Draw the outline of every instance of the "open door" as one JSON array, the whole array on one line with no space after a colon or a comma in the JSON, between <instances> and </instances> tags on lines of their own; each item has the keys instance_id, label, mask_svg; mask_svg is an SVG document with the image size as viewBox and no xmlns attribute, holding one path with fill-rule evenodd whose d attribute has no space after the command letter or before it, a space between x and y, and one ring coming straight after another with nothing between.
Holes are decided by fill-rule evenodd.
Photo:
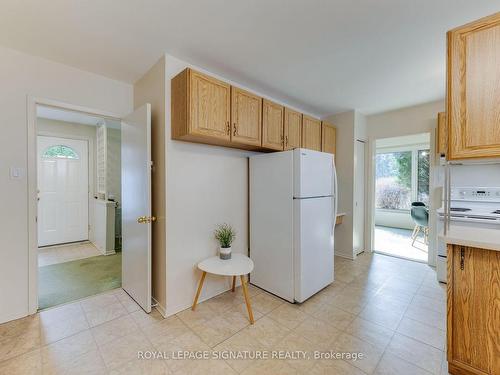
<instances>
[{"instance_id":1,"label":"open door","mask_svg":"<svg viewBox=\"0 0 500 375\"><path fill-rule=\"evenodd\" d=\"M151 208L151 105L147 103L133 112L122 120L121 136L122 194L122 287L147 313L151 312L151 274L152 222L156 219L152 217Z\"/></svg>"}]
</instances>

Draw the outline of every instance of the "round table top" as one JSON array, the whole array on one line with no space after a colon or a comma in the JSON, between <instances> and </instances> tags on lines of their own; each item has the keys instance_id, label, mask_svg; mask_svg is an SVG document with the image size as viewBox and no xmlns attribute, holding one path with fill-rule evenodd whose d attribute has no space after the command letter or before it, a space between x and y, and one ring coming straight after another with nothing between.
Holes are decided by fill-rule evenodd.
<instances>
[{"instance_id":1,"label":"round table top","mask_svg":"<svg viewBox=\"0 0 500 375\"><path fill-rule=\"evenodd\" d=\"M232 258L227 260L223 260L218 256L212 257L202 261L198 265L199 269L208 273L219 275L230 276L236 276L249 274L254 268L254 264L252 260L248 257L242 254L237 253L233 253Z\"/></svg>"}]
</instances>

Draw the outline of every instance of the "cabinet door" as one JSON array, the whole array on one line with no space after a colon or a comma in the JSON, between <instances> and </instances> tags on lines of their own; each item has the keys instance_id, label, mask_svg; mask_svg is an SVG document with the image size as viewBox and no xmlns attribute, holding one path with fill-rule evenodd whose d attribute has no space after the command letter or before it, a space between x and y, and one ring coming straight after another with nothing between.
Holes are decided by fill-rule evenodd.
<instances>
[{"instance_id":1,"label":"cabinet door","mask_svg":"<svg viewBox=\"0 0 500 375\"><path fill-rule=\"evenodd\" d=\"M284 107L265 99L263 101L262 135L262 145L263 147L275 150L283 150L284 143L283 122Z\"/></svg>"},{"instance_id":2,"label":"cabinet door","mask_svg":"<svg viewBox=\"0 0 500 375\"><path fill-rule=\"evenodd\" d=\"M244 90L235 87L231 87L231 109L232 131L231 141L234 142L246 145L261 146L262 103L262 98Z\"/></svg>"},{"instance_id":3,"label":"cabinet door","mask_svg":"<svg viewBox=\"0 0 500 375\"><path fill-rule=\"evenodd\" d=\"M230 117L230 85L218 80L200 73L190 70L190 134L205 136L226 140L230 140L230 129L229 125Z\"/></svg>"},{"instance_id":4,"label":"cabinet door","mask_svg":"<svg viewBox=\"0 0 500 375\"><path fill-rule=\"evenodd\" d=\"M500 157L500 13L493 15L448 32L447 94L447 103L448 139L450 143L448 159L454 159L496 157Z\"/></svg>"},{"instance_id":5,"label":"cabinet door","mask_svg":"<svg viewBox=\"0 0 500 375\"><path fill-rule=\"evenodd\" d=\"M306 115L303 115L302 141L302 147L308 149L319 151L321 151L321 121Z\"/></svg>"},{"instance_id":6,"label":"cabinet door","mask_svg":"<svg viewBox=\"0 0 500 375\"><path fill-rule=\"evenodd\" d=\"M450 262L449 267L448 303L448 357L451 367L455 366L461 368L461 363L488 374L500 374L500 252L455 245L449 245L448 249Z\"/></svg>"},{"instance_id":7,"label":"cabinet door","mask_svg":"<svg viewBox=\"0 0 500 375\"><path fill-rule=\"evenodd\" d=\"M284 113L284 131L285 141L284 150L290 150L296 148L301 148L302 119L302 113L294 111L288 108L285 108Z\"/></svg>"},{"instance_id":8,"label":"cabinet door","mask_svg":"<svg viewBox=\"0 0 500 375\"><path fill-rule=\"evenodd\" d=\"M436 144L437 148L437 152L439 156L445 156L447 153L447 137L446 120L446 116L444 112L440 112L439 114L438 112L437 134L437 140Z\"/></svg>"},{"instance_id":9,"label":"cabinet door","mask_svg":"<svg viewBox=\"0 0 500 375\"><path fill-rule=\"evenodd\" d=\"M336 130L335 126L324 121L322 123L322 146L321 150L328 153L335 154L336 150Z\"/></svg>"}]
</instances>

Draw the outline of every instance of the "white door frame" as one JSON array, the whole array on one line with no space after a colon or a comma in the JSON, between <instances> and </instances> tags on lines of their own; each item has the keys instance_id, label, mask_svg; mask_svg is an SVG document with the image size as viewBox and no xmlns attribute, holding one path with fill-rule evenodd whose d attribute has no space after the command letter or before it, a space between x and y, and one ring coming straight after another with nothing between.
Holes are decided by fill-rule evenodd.
<instances>
[{"instance_id":1,"label":"white door frame","mask_svg":"<svg viewBox=\"0 0 500 375\"><path fill-rule=\"evenodd\" d=\"M434 195L435 182L436 156L436 128L429 129L431 130L407 134L395 134L394 137L398 137L406 135L430 133L430 144L429 183L429 232L428 257L427 264L431 266L436 266L437 250L435 247L435 239L437 235L436 230L436 207L434 207L435 196ZM390 138L392 137L381 137L379 138L371 138L369 143L367 164L368 168L367 190L368 194L366 216L367 220L366 227L367 238L365 239L369 252L374 252L375 228L375 202L376 178L375 174L376 168L376 141L379 139Z\"/></svg>"},{"instance_id":2,"label":"white door frame","mask_svg":"<svg viewBox=\"0 0 500 375\"><path fill-rule=\"evenodd\" d=\"M36 219L37 215L37 148L36 142L37 140L36 110L38 105L54 107L66 110L74 111L110 119L121 121L121 116L110 112L67 103L60 101L51 99L28 96L27 101L27 160L28 208L28 298L29 315L37 312L38 308L38 252L37 223Z\"/></svg>"}]
</instances>

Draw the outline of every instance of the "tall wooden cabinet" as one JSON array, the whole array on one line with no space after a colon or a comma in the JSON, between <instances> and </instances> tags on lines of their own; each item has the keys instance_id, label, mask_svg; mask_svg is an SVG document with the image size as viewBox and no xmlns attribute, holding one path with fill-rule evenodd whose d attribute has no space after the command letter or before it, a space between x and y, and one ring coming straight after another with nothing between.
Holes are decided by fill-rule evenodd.
<instances>
[{"instance_id":1,"label":"tall wooden cabinet","mask_svg":"<svg viewBox=\"0 0 500 375\"><path fill-rule=\"evenodd\" d=\"M333 154L337 153L336 152L336 129L334 125L324 121L322 123L322 142L321 151Z\"/></svg>"},{"instance_id":2,"label":"tall wooden cabinet","mask_svg":"<svg viewBox=\"0 0 500 375\"><path fill-rule=\"evenodd\" d=\"M202 142L214 141L223 143L230 140L230 85L211 77L189 69L188 68L172 79L172 127L172 138Z\"/></svg>"},{"instance_id":3,"label":"tall wooden cabinet","mask_svg":"<svg viewBox=\"0 0 500 375\"><path fill-rule=\"evenodd\" d=\"M322 142L321 135L321 121L312 117L303 114L302 129L302 147L308 149L312 150L321 151L321 146Z\"/></svg>"},{"instance_id":4,"label":"tall wooden cabinet","mask_svg":"<svg viewBox=\"0 0 500 375\"><path fill-rule=\"evenodd\" d=\"M257 146L261 146L262 102L262 98L254 94L236 87L231 87L231 111L232 133L231 138L232 142L238 143L244 145Z\"/></svg>"},{"instance_id":5,"label":"tall wooden cabinet","mask_svg":"<svg viewBox=\"0 0 500 375\"><path fill-rule=\"evenodd\" d=\"M285 108L284 113L284 149L289 150L301 147L302 125L302 113L292 110L288 108Z\"/></svg>"},{"instance_id":6,"label":"tall wooden cabinet","mask_svg":"<svg viewBox=\"0 0 500 375\"><path fill-rule=\"evenodd\" d=\"M500 251L496 251L449 244L448 248L447 345L447 357L450 374L465 375L500 375Z\"/></svg>"},{"instance_id":7,"label":"tall wooden cabinet","mask_svg":"<svg viewBox=\"0 0 500 375\"><path fill-rule=\"evenodd\" d=\"M262 121L262 147L277 150L284 150L284 107L278 104L272 102L266 99L263 100Z\"/></svg>"},{"instance_id":8,"label":"tall wooden cabinet","mask_svg":"<svg viewBox=\"0 0 500 375\"><path fill-rule=\"evenodd\" d=\"M447 35L448 48L447 65L447 95L448 159L452 160L456 159L500 157L500 12L490 16L449 31Z\"/></svg>"},{"instance_id":9,"label":"tall wooden cabinet","mask_svg":"<svg viewBox=\"0 0 500 375\"><path fill-rule=\"evenodd\" d=\"M444 112L440 112L439 114L438 112L437 125L437 131L436 133L437 137L436 144L437 154L440 156L445 156L447 153L447 138L446 119L446 115Z\"/></svg>"}]
</instances>

